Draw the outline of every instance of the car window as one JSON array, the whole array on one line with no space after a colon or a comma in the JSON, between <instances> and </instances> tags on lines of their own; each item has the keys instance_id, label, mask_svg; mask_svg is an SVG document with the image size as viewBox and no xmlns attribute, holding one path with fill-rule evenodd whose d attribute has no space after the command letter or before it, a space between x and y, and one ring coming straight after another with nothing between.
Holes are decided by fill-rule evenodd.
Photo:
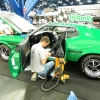
<instances>
[{"instance_id":1,"label":"car window","mask_svg":"<svg viewBox=\"0 0 100 100\"><path fill-rule=\"evenodd\" d=\"M76 28L74 27L68 27L67 30L67 38L69 38L74 37L79 35L79 34Z\"/></svg>"},{"instance_id":2,"label":"car window","mask_svg":"<svg viewBox=\"0 0 100 100\"><path fill-rule=\"evenodd\" d=\"M41 29L38 31L52 31L54 28L54 26L46 26Z\"/></svg>"},{"instance_id":3,"label":"car window","mask_svg":"<svg viewBox=\"0 0 100 100\"><path fill-rule=\"evenodd\" d=\"M61 26L63 27L58 26L54 28L54 31L57 32L65 32L66 31L66 27Z\"/></svg>"}]
</instances>

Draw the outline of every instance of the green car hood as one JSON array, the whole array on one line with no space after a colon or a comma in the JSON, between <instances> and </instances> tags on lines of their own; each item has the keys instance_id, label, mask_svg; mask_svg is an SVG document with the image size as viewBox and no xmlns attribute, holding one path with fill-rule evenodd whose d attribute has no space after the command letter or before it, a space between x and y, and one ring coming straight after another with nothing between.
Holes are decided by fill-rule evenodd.
<instances>
[{"instance_id":1,"label":"green car hood","mask_svg":"<svg viewBox=\"0 0 100 100\"><path fill-rule=\"evenodd\" d=\"M16 31L19 33L26 32L28 32L35 29L37 28L35 27L29 22L23 18L16 14L12 12L2 11L0 11L0 19L2 20L10 26Z\"/></svg>"}]
</instances>

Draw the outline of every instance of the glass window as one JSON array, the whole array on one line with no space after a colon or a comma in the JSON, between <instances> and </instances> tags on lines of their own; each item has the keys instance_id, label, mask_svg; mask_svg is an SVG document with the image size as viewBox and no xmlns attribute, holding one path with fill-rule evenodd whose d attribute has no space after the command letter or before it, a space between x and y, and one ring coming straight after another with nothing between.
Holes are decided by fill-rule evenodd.
<instances>
[{"instance_id":1,"label":"glass window","mask_svg":"<svg viewBox=\"0 0 100 100\"><path fill-rule=\"evenodd\" d=\"M67 38L69 38L74 37L79 35L79 34L75 27L68 27L67 30Z\"/></svg>"}]
</instances>

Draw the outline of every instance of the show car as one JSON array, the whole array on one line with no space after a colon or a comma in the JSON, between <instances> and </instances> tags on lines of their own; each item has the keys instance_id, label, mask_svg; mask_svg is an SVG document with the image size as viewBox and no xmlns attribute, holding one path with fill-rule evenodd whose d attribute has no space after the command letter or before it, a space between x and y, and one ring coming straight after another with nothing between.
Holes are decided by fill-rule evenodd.
<instances>
[{"instance_id":1,"label":"show car","mask_svg":"<svg viewBox=\"0 0 100 100\"><path fill-rule=\"evenodd\" d=\"M78 62L79 66L80 69L83 74L89 77L94 79L96 78L100 78L100 28L93 25L85 25L76 23L76 24L56 22L52 22L54 23L48 23L39 27L39 28L34 31L33 31L21 42L12 50L11 51L9 58L9 65L10 71L13 77L17 77L29 64L28 62L30 61L30 52L32 45L38 43L42 36L48 36L50 39L50 43L47 47L46 50L51 50L55 45L58 41L61 44L64 52L64 57L67 62L70 61ZM49 60L55 60L53 59L57 56L52 56ZM23 26L24 28L24 23Z\"/></svg>"},{"instance_id":2,"label":"show car","mask_svg":"<svg viewBox=\"0 0 100 100\"><path fill-rule=\"evenodd\" d=\"M3 60L8 61L9 54L12 48L13 48L19 43L24 40L25 37L27 37L27 33L28 34L37 27L34 27L31 23L27 21L23 18L14 13L10 12L2 11L0 11L0 20L4 23L8 25L12 28L13 32L13 34L0 34L0 56Z\"/></svg>"},{"instance_id":3,"label":"show car","mask_svg":"<svg viewBox=\"0 0 100 100\"><path fill-rule=\"evenodd\" d=\"M85 74L87 76L93 78L100 78L100 28L92 25L84 25L76 23L76 24L56 22L52 23L48 23L42 26L37 29L31 24L27 21L14 13L10 12L4 12L0 11L0 19L6 23L13 29L14 33L12 34L0 34L0 55L3 60L7 61L9 57L9 62L8 60L10 71L13 77L17 77L28 65L30 60L30 52L32 45L38 43L42 36L49 36L50 38L50 44L46 49L46 50L50 50L54 47L57 42L61 43L65 56L65 60L67 61L71 61L78 62L81 72ZM50 60L54 60L55 56L53 57L51 57Z\"/></svg>"}]
</instances>

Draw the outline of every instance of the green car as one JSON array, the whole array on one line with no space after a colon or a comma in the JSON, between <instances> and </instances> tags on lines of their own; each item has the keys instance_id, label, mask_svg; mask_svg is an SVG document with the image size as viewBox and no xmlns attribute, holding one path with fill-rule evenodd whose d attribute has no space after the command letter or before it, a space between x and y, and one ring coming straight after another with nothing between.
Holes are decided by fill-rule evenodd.
<instances>
[{"instance_id":1,"label":"green car","mask_svg":"<svg viewBox=\"0 0 100 100\"><path fill-rule=\"evenodd\" d=\"M49 51L50 50L54 47L57 42L59 42L62 46L64 54L64 57L67 62L70 61L78 62L79 66L80 69L83 74L91 78L100 78L100 30L99 28L92 25L75 24L56 22L52 22L54 23L48 23L38 28L37 30L33 31L20 43L11 51L9 58L9 65L10 71L13 77L17 77L29 64L30 60L30 52L32 45L38 43L42 36L48 36L50 39L50 45L45 49ZM49 60L54 60L56 56L53 56L48 59ZM55 50L54 52L56 52Z\"/></svg>"},{"instance_id":2,"label":"green car","mask_svg":"<svg viewBox=\"0 0 100 100\"><path fill-rule=\"evenodd\" d=\"M18 44L25 39L26 36L27 38L27 34L29 34L32 30L36 29L35 27L23 18L15 14L15 13L3 11L0 11L0 21L1 19L3 23L5 23L11 27L13 31L13 34L0 34L0 56L3 60L8 61L9 54L12 49Z\"/></svg>"}]
</instances>

